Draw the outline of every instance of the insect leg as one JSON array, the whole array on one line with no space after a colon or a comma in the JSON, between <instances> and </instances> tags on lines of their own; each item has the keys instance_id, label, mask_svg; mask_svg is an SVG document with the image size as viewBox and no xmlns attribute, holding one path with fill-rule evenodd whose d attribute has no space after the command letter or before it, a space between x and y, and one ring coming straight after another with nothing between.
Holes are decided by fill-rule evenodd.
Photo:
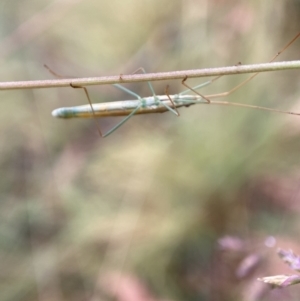
<instances>
[{"instance_id":1,"label":"insect leg","mask_svg":"<svg viewBox=\"0 0 300 301\"><path fill-rule=\"evenodd\" d=\"M231 94L243 86L250 81L260 73L258 72L259 73L255 73L245 80L239 84L228 91L216 94L207 95L208 98L215 98L227 96ZM272 62L281 54L300 37L300 31L296 36L285 45L279 52L275 54L269 62Z\"/></svg>"},{"instance_id":2,"label":"insect leg","mask_svg":"<svg viewBox=\"0 0 300 301\"><path fill-rule=\"evenodd\" d=\"M168 105L160 100L156 95L153 88L152 84L148 81L147 83L151 92L156 101L167 108L169 111L178 116L180 115L176 107L176 106L173 101L168 95L168 97L170 100L173 106L173 108ZM133 74L138 73L136 72L143 71L141 72L146 73L145 69L141 67L140 68L136 70Z\"/></svg>"},{"instance_id":3,"label":"insect leg","mask_svg":"<svg viewBox=\"0 0 300 301\"><path fill-rule=\"evenodd\" d=\"M96 121L96 126L100 136L102 137L106 137L106 133L104 136L100 128L100 125L97 120L94 110L91 100L89 96L89 94L86 87L80 86L76 86L71 83L70 82L70 86L73 88L79 88L83 89L86 95L94 117L95 123ZM56 77L61 78L65 77L63 76L62 76L53 71L50 67L45 64L44 65L44 66L50 73Z\"/></svg>"}]
</instances>

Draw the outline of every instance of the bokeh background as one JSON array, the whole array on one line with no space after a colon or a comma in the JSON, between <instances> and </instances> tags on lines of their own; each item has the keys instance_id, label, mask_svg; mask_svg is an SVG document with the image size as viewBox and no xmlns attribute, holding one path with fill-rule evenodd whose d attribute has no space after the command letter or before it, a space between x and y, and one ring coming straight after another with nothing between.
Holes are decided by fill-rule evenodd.
<instances>
[{"instance_id":1,"label":"bokeh background","mask_svg":"<svg viewBox=\"0 0 300 301\"><path fill-rule=\"evenodd\" d=\"M275 256L277 247L300 252L299 238L300 164L300 117L231 107L197 106L181 109L180 119L170 113L148 116L135 116L109 137L100 139L94 120L59 120L51 117L51 111L57 107L85 104L87 100L82 90L69 88L51 89L1 91L0 128L1 201L0 206L0 301L118 300L122 301L177 300L298 300L299 290L297 286L273 291L255 279L259 277L292 272ZM1 81L35 80L54 78L42 65L47 64L59 74L78 77L127 74L142 66L149 72L169 71L265 62L271 59L299 30L300 1L146 0L65 0L55 1L37 0L7 1L0 2L0 71ZM300 112L299 70L263 73L225 100ZM92 102L105 102L132 98L112 86L89 87ZM227 91L248 76L225 76L201 92L205 94ZM163 94L168 83L172 94L184 89L179 81L152 83L157 94ZM296 41L278 60L300 60L300 41ZM149 96L150 92L145 82L126 86L142 96ZM103 131L107 131L121 119L103 117L100 121ZM190 85L197 85L206 79L189 80Z\"/></svg>"}]
</instances>

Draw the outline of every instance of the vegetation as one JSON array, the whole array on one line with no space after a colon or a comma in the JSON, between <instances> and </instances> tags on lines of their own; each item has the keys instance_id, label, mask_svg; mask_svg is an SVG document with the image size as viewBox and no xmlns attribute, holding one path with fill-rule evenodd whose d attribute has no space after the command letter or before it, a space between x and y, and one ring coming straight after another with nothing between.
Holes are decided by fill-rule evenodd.
<instances>
[{"instance_id":1,"label":"vegetation","mask_svg":"<svg viewBox=\"0 0 300 301\"><path fill-rule=\"evenodd\" d=\"M67 88L47 89L1 91L0 111L1 142L0 153L1 178L0 229L0 301L97 300L198 300L283 300L298 300L300 285L272 291L256 278L289 273L289 269L277 258L276 247L293 250L299 255L299 177L300 117L231 107L205 105L182 110L179 118L167 113L150 116L136 116L107 138L100 140L94 120L56 120L50 114L56 107L71 106L87 103L83 90ZM58 73L76 77L127 74L143 66L148 72L169 71L266 62L299 31L299 5L298 1L202 1L159 0L59 1L24 0L21 7L5 0L1 6L1 81L52 79L52 75L42 67L45 63ZM263 73L225 100L299 112L299 70ZM128 95L110 86L89 87L90 98L95 102L129 99ZM242 81L247 75L223 76L200 93L208 94L225 91ZM184 90L179 80L153 83L156 94L164 94L165 86L170 84L170 94ZM283 60L299 59L299 40L279 58ZM150 92L145 82L125 85L142 96L149 96ZM102 118L100 122L104 132L118 122L119 118ZM192 86L205 79L187 81Z\"/></svg>"}]
</instances>

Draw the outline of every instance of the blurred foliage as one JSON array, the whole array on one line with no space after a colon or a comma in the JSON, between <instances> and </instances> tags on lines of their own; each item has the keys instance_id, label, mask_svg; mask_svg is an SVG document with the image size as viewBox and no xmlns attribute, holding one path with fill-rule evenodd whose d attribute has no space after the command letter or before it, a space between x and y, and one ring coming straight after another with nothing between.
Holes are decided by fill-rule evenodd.
<instances>
[{"instance_id":1,"label":"blurred foliage","mask_svg":"<svg viewBox=\"0 0 300 301\"><path fill-rule=\"evenodd\" d=\"M0 163L1 168L0 285L0 301L97 300L154 300L283 300L297 300L299 293L297 286L271 293L265 285L256 281L258 277L286 273L286 266L278 264L274 245L299 252L299 181L300 121L297 116L283 115L230 107L198 106L182 109L180 119L168 113L150 116L135 116L108 138L99 137L93 120L55 120L50 112L57 107L85 104L84 92L69 88L53 89L3 91L0 113L1 132ZM269 61L299 30L300 1L266 1L178 0L70 1L23 0L21 6L15 1L3 1L0 6L1 38L1 81L45 79L53 77L42 67L45 63L58 73L73 76L112 75L130 73L142 66L149 72L191 69ZM299 70L261 74L251 82L229 97L228 101L255 104L299 112ZM88 88L94 102L128 99L128 95L110 86ZM201 92L207 94L226 91L243 80L247 75L224 77ZM179 81L153 83L156 94L163 94L167 83L174 94L183 88ZM283 60L299 59L299 40L279 57ZM141 83L126 86L143 96L149 96L148 85ZM105 131L117 123L118 118L104 118L99 122ZM223 237L233 237L222 250L218 242ZM205 79L189 80L191 86ZM241 248L233 248L232 242L240 242ZM272 238L276 243L267 243Z\"/></svg>"}]
</instances>

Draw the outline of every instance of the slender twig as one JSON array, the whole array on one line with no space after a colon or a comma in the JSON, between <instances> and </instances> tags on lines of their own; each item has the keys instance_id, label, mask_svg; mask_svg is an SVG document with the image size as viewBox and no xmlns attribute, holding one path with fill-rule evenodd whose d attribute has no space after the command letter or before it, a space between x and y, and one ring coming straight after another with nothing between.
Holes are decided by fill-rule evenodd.
<instances>
[{"instance_id":1,"label":"slender twig","mask_svg":"<svg viewBox=\"0 0 300 301\"><path fill-rule=\"evenodd\" d=\"M295 61L276 62L247 65L239 65L227 67L211 68L189 70L166 72L139 74L109 76L82 78L68 78L64 79L42 80L26 81L4 82L0 82L0 90L24 89L47 88L77 86L81 86L100 85L122 83L138 82L153 81L168 80L203 77L227 75L250 73L273 71L296 69L300 69L300 60Z\"/></svg>"}]
</instances>

